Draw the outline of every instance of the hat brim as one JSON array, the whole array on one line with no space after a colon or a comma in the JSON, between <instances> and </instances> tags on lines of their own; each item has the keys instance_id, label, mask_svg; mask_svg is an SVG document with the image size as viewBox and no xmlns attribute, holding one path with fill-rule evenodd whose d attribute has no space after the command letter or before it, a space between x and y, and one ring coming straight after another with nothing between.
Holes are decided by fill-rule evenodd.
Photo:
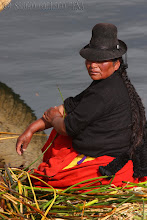
<instances>
[{"instance_id":1,"label":"hat brim","mask_svg":"<svg viewBox=\"0 0 147 220\"><path fill-rule=\"evenodd\" d=\"M112 50L106 49L108 50L101 49L91 48L88 43L85 47L81 49L79 53L80 53L81 56L87 60L94 61L100 61L111 60L117 58L122 57L122 55L126 53L127 49L127 45L123 42L124 41L118 40L119 44L119 49L115 48L117 49Z\"/></svg>"}]
</instances>

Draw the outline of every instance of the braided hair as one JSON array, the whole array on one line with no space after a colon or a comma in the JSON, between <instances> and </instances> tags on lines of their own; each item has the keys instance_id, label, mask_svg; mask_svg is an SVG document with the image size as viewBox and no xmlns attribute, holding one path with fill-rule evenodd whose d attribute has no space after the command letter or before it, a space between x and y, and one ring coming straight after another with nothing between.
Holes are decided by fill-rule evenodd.
<instances>
[{"instance_id":1,"label":"braided hair","mask_svg":"<svg viewBox=\"0 0 147 220\"><path fill-rule=\"evenodd\" d=\"M122 58L119 58L120 64L119 73L123 80L123 81L126 86L130 100L131 112L132 116L132 131L130 148L130 152L129 152L132 159L133 159L134 153L138 147L142 145L144 141L145 137L145 128L146 120L145 113L145 109L143 105L142 101L136 90L130 81L128 77L126 69L127 67Z\"/></svg>"}]
</instances>

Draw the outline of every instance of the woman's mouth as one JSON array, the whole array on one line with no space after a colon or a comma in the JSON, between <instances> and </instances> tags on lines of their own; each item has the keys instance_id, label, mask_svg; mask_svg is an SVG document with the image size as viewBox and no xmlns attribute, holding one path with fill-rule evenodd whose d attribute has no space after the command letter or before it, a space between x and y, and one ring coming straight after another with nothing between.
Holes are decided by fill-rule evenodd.
<instances>
[{"instance_id":1,"label":"woman's mouth","mask_svg":"<svg viewBox=\"0 0 147 220\"><path fill-rule=\"evenodd\" d=\"M97 75L99 73L95 72L90 72L91 75Z\"/></svg>"},{"instance_id":2,"label":"woman's mouth","mask_svg":"<svg viewBox=\"0 0 147 220\"><path fill-rule=\"evenodd\" d=\"M96 70L89 70L90 75L96 75L101 73L94 71Z\"/></svg>"}]
</instances>

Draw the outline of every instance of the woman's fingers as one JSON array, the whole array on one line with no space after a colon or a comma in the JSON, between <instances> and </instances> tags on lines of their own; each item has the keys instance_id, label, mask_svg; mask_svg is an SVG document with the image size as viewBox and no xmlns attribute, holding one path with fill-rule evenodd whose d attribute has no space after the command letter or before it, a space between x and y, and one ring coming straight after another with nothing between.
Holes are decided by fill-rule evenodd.
<instances>
[{"instance_id":1,"label":"woman's fingers","mask_svg":"<svg viewBox=\"0 0 147 220\"><path fill-rule=\"evenodd\" d=\"M50 123L51 123L54 118L57 117L61 116L61 113L60 115L59 111L57 107L52 108L54 107L52 107L50 108L44 112L43 116L42 117L47 121Z\"/></svg>"},{"instance_id":2,"label":"woman's fingers","mask_svg":"<svg viewBox=\"0 0 147 220\"><path fill-rule=\"evenodd\" d=\"M29 143L24 143L22 146L22 150L25 151L26 151L27 148Z\"/></svg>"},{"instance_id":3,"label":"woman's fingers","mask_svg":"<svg viewBox=\"0 0 147 220\"><path fill-rule=\"evenodd\" d=\"M18 140L16 146L16 150L19 155L22 155L23 151L22 149L23 147L23 143L22 142Z\"/></svg>"},{"instance_id":4,"label":"woman's fingers","mask_svg":"<svg viewBox=\"0 0 147 220\"><path fill-rule=\"evenodd\" d=\"M56 107L61 115L63 116L64 114L64 108L63 104L59 106L57 107Z\"/></svg>"},{"instance_id":5,"label":"woman's fingers","mask_svg":"<svg viewBox=\"0 0 147 220\"><path fill-rule=\"evenodd\" d=\"M26 130L17 140L16 146L16 150L19 155L22 155L25 150L26 150L28 145L31 140L33 134L30 130Z\"/></svg>"},{"instance_id":6,"label":"woman's fingers","mask_svg":"<svg viewBox=\"0 0 147 220\"><path fill-rule=\"evenodd\" d=\"M18 141L16 145L16 150L19 155L22 155L24 151L26 151L28 144L28 142L24 142L20 141L21 142Z\"/></svg>"}]
</instances>

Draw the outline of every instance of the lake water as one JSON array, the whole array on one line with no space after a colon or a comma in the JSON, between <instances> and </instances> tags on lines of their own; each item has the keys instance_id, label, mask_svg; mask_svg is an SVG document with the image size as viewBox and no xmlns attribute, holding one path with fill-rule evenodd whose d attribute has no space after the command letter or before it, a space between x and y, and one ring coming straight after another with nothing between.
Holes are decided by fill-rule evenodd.
<instances>
[{"instance_id":1,"label":"lake water","mask_svg":"<svg viewBox=\"0 0 147 220\"><path fill-rule=\"evenodd\" d=\"M63 103L57 88L59 86L64 98L75 95L88 86L91 81L86 71L83 58L79 54L79 50L88 43L91 37L91 29L96 23L103 22L114 23L118 28L118 35L121 40L125 41L128 46L128 60L129 66L128 73L138 92L143 100L144 104L147 108L147 42L147 1L139 0L88 0L63 0L56 1L38 0L27 0L20 1L16 0L12 0L12 3L0 13L0 81L6 84L13 89L15 93L20 94L21 98L33 109L37 117L41 117L44 111L50 107Z\"/></svg>"}]
</instances>

